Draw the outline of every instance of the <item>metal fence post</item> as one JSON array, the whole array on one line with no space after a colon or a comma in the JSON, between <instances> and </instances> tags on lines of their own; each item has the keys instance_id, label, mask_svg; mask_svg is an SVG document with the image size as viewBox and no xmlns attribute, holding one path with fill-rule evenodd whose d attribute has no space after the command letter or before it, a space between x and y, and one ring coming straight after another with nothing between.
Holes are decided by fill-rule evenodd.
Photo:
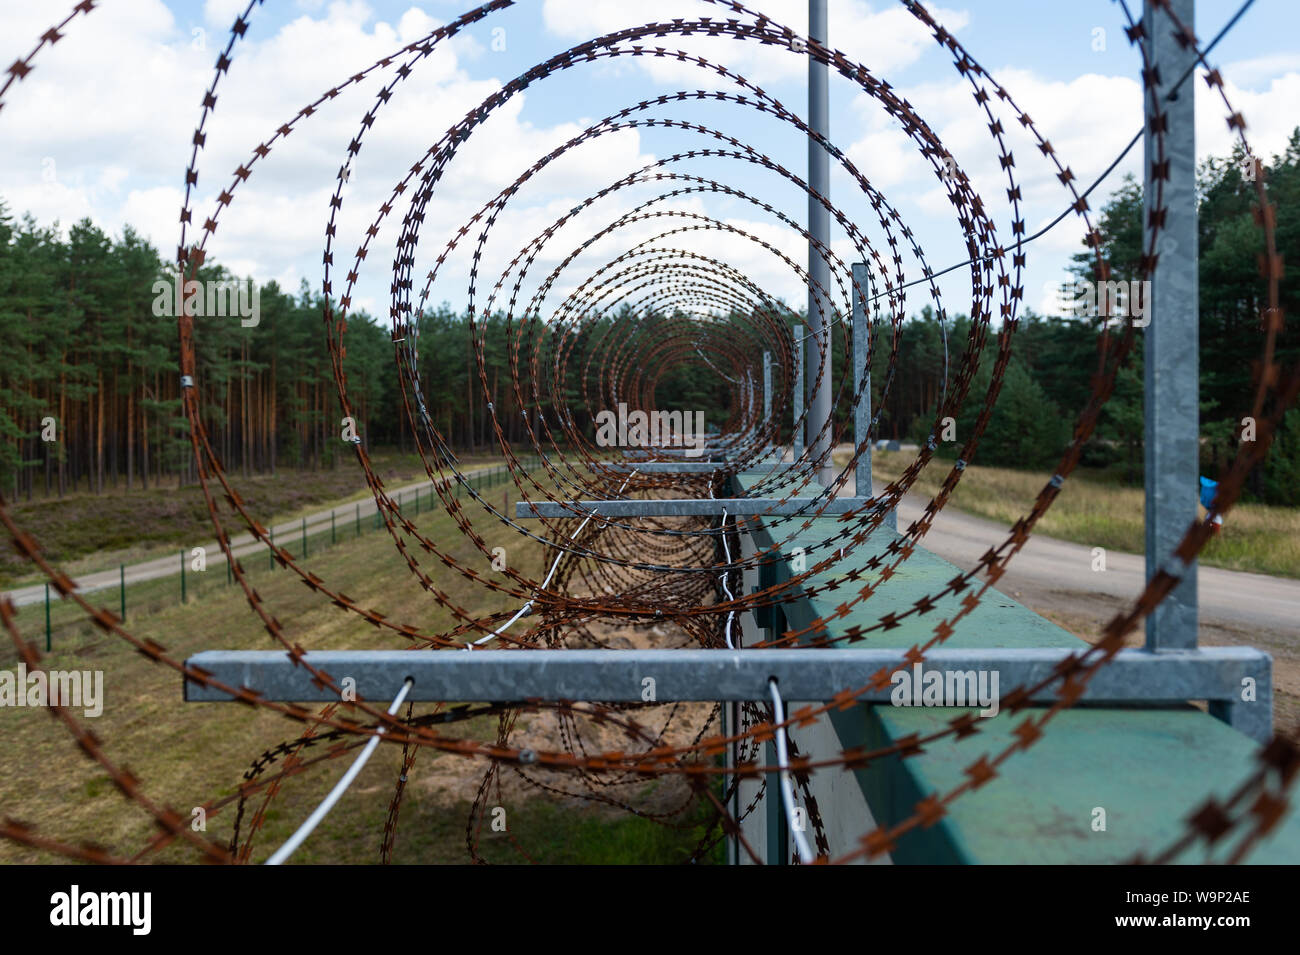
<instances>
[{"instance_id":1,"label":"metal fence post","mask_svg":"<svg viewBox=\"0 0 1300 955\"><path fill-rule=\"evenodd\" d=\"M866 446L858 460L855 477L856 497L873 497L872 478L872 451L869 434L872 415L871 377L868 362L868 353L871 322L866 304L871 292L871 282L869 270L865 263L855 263L851 265L852 277L852 362L855 390L861 387L862 393L855 407L853 436L855 445L860 448L865 441ZM884 525L897 530L897 510L892 509L885 514Z\"/></svg>"},{"instance_id":2,"label":"metal fence post","mask_svg":"<svg viewBox=\"0 0 1300 955\"><path fill-rule=\"evenodd\" d=\"M772 410L772 385L771 362L771 351L763 351L763 406L764 426L770 421Z\"/></svg>"},{"instance_id":3,"label":"metal fence post","mask_svg":"<svg viewBox=\"0 0 1300 955\"><path fill-rule=\"evenodd\" d=\"M125 582L124 577L124 564L119 563L119 580L120 602L120 617L124 622L126 618Z\"/></svg>"},{"instance_id":4,"label":"metal fence post","mask_svg":"<svg viewBox=\"0 0 1300 955\"><path fill-rule=\"evenodd\" d=\"M805 444L804 438L803 411L805 384L803 330L796 324L792 330L794 342L794 386L792 396L793 420L792 447L792 460L797 461L803 453Z\"/></svg>"},{"instance_id":5,"label":"metal fence post","mask_svg":"<svg viewBox=\"0 0 1300 955\"><path fill-rule=\"evenodd\" d=\"M331 545L336 544L336 513L334 509L331 509L330 515L331 519Z\"/></svg>"},{"instance_id":6,"label":"metal fence post","mask_svg":"<svg viewBox=\"0 0 1300 955\"><path fill-rule=\"evenodd\" d=\"M308 556L308 552L306 524L305 516L301 518L301 530L302 556L304 559Z\"/></svg>"},{"instance_id":7,"label":"metal fence post","mask_svg":"<svg viewBox=\"0 0 1300 955\"><path fill-rule=\"evenodd\" d=\"M1197 562L1184 566L1171 553L1189 525L1196 521L1199 466L1198 259L1194 117L1195 77L1189 77L1171 101L1167 99L1173 84L1196 62L1195 48L1181 49L1171 17L1152 0L1146 0L1143 21L1149 59L1156 69L1155 104L1144 95L1145 136L1144 224L1161 215L1164 222L1157 241L1159 265L1152 274L1143 339L1144 350L1145 562L1148 581L1172 558L1181 581L1145 618L1147 650L1196 648L1197 640ZM1194 0L1170 0L1169 9L1187 28L1193 28ZM1153 208L1157 189L1156 173L1165 170L1162 192L1163 212ZM1153 129L1164 127L1164 156L1158 155Z\"/></svg>"},{"instance_id":8,"label":"metal fence post","mask_svg":"<svg viewBox=\"0 0 1300 955\"><path fill-rule=\"evenodd\" d=\"M273 570L274 566L273 556L274 558L274 529L272 525L269 529L268 560L268 569Z\"/></svg>"},{"instance_id":9,"label":"metal fence post","mask_svg":"<svg viewBox=\"0 0 1300 955\"><path fill-rule=\"evenodd\" d=\"M866 358L869 336L869 328L864 300L869 286L868 270L865 263L853 263L851 267L852 279L852 346L853 390L863 389L854 409L854 443L861 452L856 467L856 497L872 497L872 451L869 439L869 430L871 411L870 373L866 366Z\"/></svg>"},{"instance_id":10,"label":"metal fence post","mask_svg":"<svg viewBox=\"0 0 1300 955\"><path fill-rule=\"evenodd\" d=\"M832 443L832 377L830 324L833 319L829 260L825 257L830 248L830 215L822 200L828 200L830 192L829 154L813 134L828 140L829 122L828 74L827 65L808 54L808 189L808 275L808 326L813 362L821 371L820 377L809 379L807 397L809 414L807 437L811 460L820 483L827 487L833 482ZM827 0L808 0L809 39L827 46Z\"/></svg>"},{"instance_id":11,"label":"metal fence post","mask_svg":"<svg viewBox=\"0 0 1300 955\"><path fill-rule=\"evenodd\" d=\"M47 582L44 589L45 595L45 622L46 652L51 651L51 629L50 602L49 583Z\"/></svg>"},{"instance_id":12,"label":"metal fence post","mask_svg":"<svg viewBox=\"0 0 1300 955\"><path fill-rule=\"evenodd\" d=\"M356 502L355 507L354 530L354 537L359 537L360 531L360 506L359 502Z\"/></svg>"},{"instance_id":13,"label":"metal fence post","mask_svg":"<svg viewBox=\"0 0 1300 955\"><path fill-rule=\"evenodd\" d=\"M185 567L185 551L182 549L180 553L180 571L181 599L182 603L187 603L187 598L186 576Z\"/></svg>"}]
</instances>

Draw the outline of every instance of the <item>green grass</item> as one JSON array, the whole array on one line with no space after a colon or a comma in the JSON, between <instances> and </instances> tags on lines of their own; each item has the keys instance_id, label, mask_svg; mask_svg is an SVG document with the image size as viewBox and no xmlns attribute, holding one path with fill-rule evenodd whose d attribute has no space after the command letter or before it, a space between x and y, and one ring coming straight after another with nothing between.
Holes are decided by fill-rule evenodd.
<instances>
[{"instance_id":1,"label":"green grass","mask_svg":"<svg viewBox=\"0 0 1300 955\"><path fill-rule=\"evenodd\" d=\"M104 715L83 722L103 740L107 756L137 773L148 796L190 817L191 808L235 790L252 761L267 749L301 734L302 726L271 713L228 703L183 703L177 674L144 658L120 640L73 620L65 606L45 667L104 670ZM123 854L142 846L155 830L146 815L116 792L102 768L83 756L67 731L44 711L7 706L0 714L0 815L30 823L46 836L75 844L86 840ZM676 819L679 830L592 803L576 804L530 790L505 802L509 832L532 858L544 862L680 862L686 858L711 814L698 805ZM203 575L184 606L176 599L176 579L129 588L127 625L137 636L155 639L181 660L203 649L273 649L238 587L226 588L223 569ZM367 531L334 547L310 545L309 567L329 585L397 620L437 633L452 625L451 612L439 607L411 576L386 531ZM430 779L437 770L479 778L488 764L424 751L418 756L404 800L393 861L401 863L468 863L464 842L468 805L452 796L438 796ZM383 827L400 765L400 747L382 744L355 783L292 862L378 863ZM309 649L400 648L409 644L334 607L285 569L267 569L265 560L249 557L243 563L269 608L285 625L287 637ZM296 829L351 762L354 751L287 780L254 844L253 861L262 861ZM476 586L417 549L417 558L454 602L476 614L516 608L520 601ZM541 548L494 521L475 520L489 547L506 546L510 564L536 579L544 568ZM490 574L489 565L446 515L424 512L416 520L423 533L446 544L453 556ZM505 838L485 825L479 851L493 862L525 862ZM0 840L0 863L60 861L57 855ZM499 722L492 716L447 726L449 734L494 740ZM20 611L21 635L44 646L43 607ZM234 815L233 805L208 817L207 835L226 843ZM195 851L171 846L157 855L157 862L195 862ZM0 643L0 668L13 668L17 652L6 640ZM117 609L117 594L112 590L93 602ZM260 798L249 801L243 832ZM435 704L416 704L415 714L432 712Z\"/></svg>"},{"instance_id":2,"label":"green grass","mask_svg":"<svg viewBox=\"0 0 1300 955\"><path fill-rule=\"evenodd\" d=\"M1136 553L1144 552L1144 496L1142 488L1123 486L1111 475L1079 468L1068 478L1061 493L1036 527L1036 533L1089 546ZM1223 530L1200 555L1200 564L1234 570L1300 578L1300 509L1242 503L1225 516ZM1048 473L968 465L949 506L1008 525L1025 514L1050 477ZM914 452L873 452L873 472L876 479L894 480L914 458ZM911 490L930 496L938 491L952 464L937 458L923 472ZM834 456L840 465L849 458L842 451ZM1189 488L1189 496L1196 497L1199 489Z\"/></svg>"},{"instance_id":3,"label":"green grass","mask_svg":"<svg viewBox=\"0 0 1300 955\"><path fill-rule=\"evenodd\" d=\"M557 864L679 864L688 862L692 851L709 829L712 819L704 805L697 803L695 812L678 829L651 823L632 815L603 819L580 808L571 808L546 802L535 802L507 815L510 832L530 855ZM490 862L526 861L501 833L489 833L485 824L479 851ZM720 864L724 861L724 844L719 841L702 861Z\"/></svg>"}]
</instances>

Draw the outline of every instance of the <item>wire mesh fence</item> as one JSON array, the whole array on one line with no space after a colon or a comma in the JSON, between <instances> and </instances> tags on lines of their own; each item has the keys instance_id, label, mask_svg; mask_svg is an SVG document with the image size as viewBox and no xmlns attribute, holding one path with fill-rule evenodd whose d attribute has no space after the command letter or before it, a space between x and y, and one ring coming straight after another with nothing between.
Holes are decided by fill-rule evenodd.
<instances>
[{"instance_id":1,"label":"wire mesh fence","mask_svg":"<svg viewBox=\"0 0 1300 955\"><path fill-rule=\"evenodd\" d=\"M177 548L170 572L165 567L149 578L128 580L128 564L118 563L117 584L79 590L98 595L98 602L125 619L155 613L179 604L193 602L235 585L232 570L221 550L186 548ZM298 559L326 551L340 543L384 528L381 512L366 502L369 509L364 514L362 500L300 518L297 529L286 535L283 522L268 528L272 543ZM71 642L80 643L98 631L79 608L46 584L43 599L17 607L17 622L24 636L51 651ZM469 489L484 495L500 486L506 495L499 504L506 511L511 480L508 465L502 464L466 472L462 482L449 482L447 492L461 499L469 495ZM437 491L432 482L394 492L395 501L403 516L409 519L438 512ZM272 548L260 544L236 546L236 556L253 582L277 570ZM79 577L95 576L113 570L109 567L81 571ZM541 462L535 457L522 460L524 471L532 471Z\"/></svg>"}]
</instances>

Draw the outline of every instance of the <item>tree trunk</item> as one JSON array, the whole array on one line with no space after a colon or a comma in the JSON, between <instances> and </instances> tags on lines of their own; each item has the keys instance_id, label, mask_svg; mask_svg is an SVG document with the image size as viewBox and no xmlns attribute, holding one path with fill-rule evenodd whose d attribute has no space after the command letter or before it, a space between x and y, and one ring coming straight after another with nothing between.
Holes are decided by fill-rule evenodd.
<instances>
[{"instance_id":1,"label":"tree trunk","mask_svg":"<svg viewBox=\"0 0 1300 955\"><path fill-rule=\"evenodd\" d=\"M467 407L466 436L468 447L468 453L473 453L475 436L474 396L473 377L473 351L472 342L466 352L467 362Z\"/></svg>"},{"instance_id":2,"label":"tree trunk","mask_svg":"<svg viewBox=\"0 0 1300 955\"><path fill-rule=\"evenodd\" d=\"M139 419L141 438L141 479L142 489L147 491L149 487L149 471L150 461L147 413L142 401L139 410ZM145 379L142 374L141 386L142 396L145 389Z\"/></svg>"},{"instance_id":3,"label":"tree trunk","mask_svg":"<svg viewBox=\"0 0 1300 955\"><path fill-rule=\"evenodd\" d=\"M231 365L230 352L228 348L225 354L227 373L225 384L224 411L224 418L222 438L222 459L225 467L230 468L231 462L232 401L232 390L230 373Z\"/></svg>"},{"instance_id":4,"label":"tree trunk","mask_svg":"<svg viewBox=\"0 0 1300 955\"><path fill-rule=\"evenodd\" d=\"M60 499L64 497L66 486L66 453L67 422L66 377L65 363L66 353L60 351L59 407L58 423L60 442L58 448L58 466L57 470L58 492Z\"/></svg>"},{"instance_id":5,"label":"tree trunk","mask_svg":"<svg viewBox=\"0 0 1300 955\"><path fill-rule=\"evenodd\" d=\"M323 456L323 441L322 430L324 419L324 410L321 383L318 376L314 388L313 413L316 425L313 429L314 470L320 470Z\"/></svg>"},{"instance_id":6,"label":"tree trunk","mask_svg":"<svg viewBox=\"0 0 1300 955\"><path fill-rule=\"evenodd\" d=\"M277 398L276 357L272 356L269 390L269 424L270 466L272 477L276 474L278 448L277 443Z\"/></svg>"},{"instance_id":7,"label":"tree trunk","mask_svg":"<svg viewBox=\"0 0 1300 955\"><path fill-rule=\"evenodd\" d=\"M51 490L51 456L57 447L57 441L45 444L45 452L44 497L48 500ZM46 392L46 399L43 406L47 409L53 407L53 397L50 391L50 386L47 385Z\"/></svg>"},{"instance_id":8,"label":"tree trunk","mask_svg":"<svg viewBox=\"0 0 1300 955\"><path fill-rule=\"evenodd\" d=\"M119 419L120 410L119 389L119 373L115 367L113 375L113 399L110 406L113 424L112 433L113 437L109 444L109 465L108 469L111 485L115 490L118 485L120 465L119 457L120 449L120 440L118 436L120 432Z\"/></svg>"},{"instance_id":9,"label":"tree trunk","mask_svg":"<svg viewBox=\"0 0 1300 955\"><path fill-rule=\"evenodd\" d=\"M165 429L160 428L160 439L158 452L155 456L155 487L161 487L162 483L165 452L167 445ZM159 373L155 370L154 381L154 392L160 402L164 397L161 391Z\"/></svg>"},{"instance_id":10,"label":"tree trunk","mask_svg":"<svg viewBox=\"0 0 1300 955\"><path fill-rule=\"evenodd\" d=\"M246 479L249 475L250 427L248 401L249 397L249 392L247 368L247 343L243 340L241 347L241 425L240 452L242 473Z\"/></svg>"},{"instance_id":11,"label":"tree trunk","mask_svg":"<svg viewBox=\"0 0 1300 955\"><path fill-rule=\"evenodd\" d=\"M98 369L96 378L97 386L97 425L95 437L96 494L102 494L104 487L104 417L105 411L102 369Z\"/></svg>"}]
</instances>

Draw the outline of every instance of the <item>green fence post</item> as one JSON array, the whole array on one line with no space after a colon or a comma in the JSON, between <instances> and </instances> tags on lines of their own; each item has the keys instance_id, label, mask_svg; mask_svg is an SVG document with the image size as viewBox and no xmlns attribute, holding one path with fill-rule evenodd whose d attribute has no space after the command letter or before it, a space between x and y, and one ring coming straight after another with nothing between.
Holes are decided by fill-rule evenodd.
<instances>
[{"instance_id":1,"label":"green fence post","mask_svg":"<svg viewBox=\"0 0 1300 955\"><path fill-rule=\"evenodd\" d=\"M331 545L336 544L335 515L335 511L332 509L330 514L331 518Z\"/></svg>"},{"instance_id":2,"label":"green fence post","mask_svg":"<svg viewBox=\"0 0 1300 955\"><path fill-rule=\"evenodd\" d=\"M418 486L415 490L415 515L418 516L420 512L420 501L421 497L420 492Z\"/></svg>"},{"instance_id":3,"label":"green fence post","mask_svg":"<svg viewBox=\"0 0 1300 955\"><path fill-rule=\"evenodd\" d=\"M125 593L124 570L124 564L119 563L119 570L120 607L120 618L125 621L126 608Z\"/></svg>"},{"instance_id":4,"label":"green fence post","mask_svg":"<svg viewBox=\"0 0 1300 955\"><path fill-rule=\"evenodd\" d=\"M45 583L45 623L46 645L46 653L50 652L51 648L51 631L50 606L49 583Z\"/></svg>"},{"instance_id":5,"label":"green fence post","mask_svg":"<svg viewBox=\"0 0 1300 955\"><path fill-rule=\"evenodd\" d=\"M181 564L180 569L181 597L182 603L187 602L185 563L185 553L182 549L180 553Z\"/></svg>"},{"instance_id":6,"label":"green fence post","mask_svg":"<svg viewBox=\"0 0 1300 955\"><path fill-rule=\"evenodd\" d=\"M227 575L227 586L232 585L232 565L234 560L233 549L232 545L230 557L226 560Z\"/></svg>"},{"instance_id":7,"label":"green fence post","mask_svg":"<svg viewBox=\"0 0 1300 955\"><path fill-rule=\"evenodd\" d=\"M301 520L302 555L303 559L304 559L308 556L307 543L306 520L304 515Z\"/></svg>"},{"instance_id":8,"label":"green fence post","mask_svg":"<svg viewBox=\"0 0 1300 955\"><path fill-rule=\"evenodd\" d=\"M360 531L360 506L358 501L355 506L354 537L359 537Z\"/></svg>"},{"instance_id":9,"label":"green fence post","mask_svg":"<svg viewBox=\"0 0 1300 955\"><path fill-rule=\"evenodd\" d=\"M274 565L274 530L272 526L269 530L268 559L268 569L273 571Z\"/></svg>"}]
</instances>

